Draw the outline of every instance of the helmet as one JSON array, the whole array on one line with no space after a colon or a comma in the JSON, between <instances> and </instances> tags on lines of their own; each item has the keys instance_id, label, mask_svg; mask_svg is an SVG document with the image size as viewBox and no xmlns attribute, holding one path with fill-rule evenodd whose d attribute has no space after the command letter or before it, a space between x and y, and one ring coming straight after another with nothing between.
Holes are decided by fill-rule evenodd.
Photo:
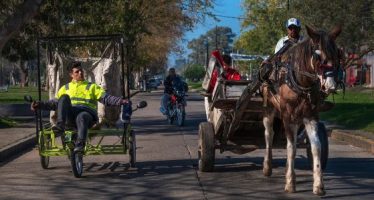
<instances>
[{"instance_id":1,"label":"helmet","mask_svg":"<svg viewBox=\"0 0 374 200\"><path fill-rule=\"evenodd\" d=\"M287 20L286 27L287 28L291 26L301 27L301 25L300 20L299 20L295 18L291 18Z\"/></svg>"}]
</instances>

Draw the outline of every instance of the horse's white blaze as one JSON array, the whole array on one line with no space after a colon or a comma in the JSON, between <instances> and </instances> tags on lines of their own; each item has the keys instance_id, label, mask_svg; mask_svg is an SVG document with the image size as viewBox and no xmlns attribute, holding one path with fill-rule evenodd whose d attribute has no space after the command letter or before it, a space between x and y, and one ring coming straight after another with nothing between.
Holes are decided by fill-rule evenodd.
<instances>
[{"instance_id":1,"label":"horse's white blaze","mask_svg":"<svg viewBox=\"0 0 374 200\"><path fill-rule=\"evenodd\" d=\"M326 93L330 93L331 91L335 91L336 89L337 84L336 83L333 77L328 77L325 79L323 79L322 75L318 75L318 76L320 80L321 85L324 86L325 91Z\"/></svg>"},{"instance_id":2,"label":"horse's white blaze","mask_svg":"<svg viewBox=\"0 0 374 200\"><path fill-rule=\"evenodd\" d=\"M314 182L313 184L314 188L323 188L322 175L321 165L320 161L321 151L321 145L318 136L318 125L317 121L313 120L304 119L305 128L307 132L308 137L311 144L311 147L313 159L313 172Z\"/></svg>"},{"instance_id":3,"label":"horse's white blaze","mask_svg":"<svg viewBox=\"0 0 374 200\"><path fill-rule=\"evenodd\" d=\"M325 82L325 86L324 84L326 91L332 90L335 90L336 88L336 83L333 77L327 77Z\"/></svg>"},{"instance_id":4,"label":"horse's white blaze","mask_svg":"<svg viewBox=\"0 0 374 200\"><path fill-rule=\"evenodd\" d=\"M298 126L294 124L290 124L289 126L292 136L293 134L293 139L292 141L290 137L287 137L287 155L286 182L286 186L295 182L295 179L294 164L296 152L296 143Z\"/></svg>"}]
</instances>

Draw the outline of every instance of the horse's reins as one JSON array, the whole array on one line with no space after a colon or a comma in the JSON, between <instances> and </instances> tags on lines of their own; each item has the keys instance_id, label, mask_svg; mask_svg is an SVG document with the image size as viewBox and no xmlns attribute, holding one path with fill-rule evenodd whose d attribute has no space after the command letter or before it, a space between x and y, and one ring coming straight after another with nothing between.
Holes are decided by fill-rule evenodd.
<instances>
[{"instance_id":1,"label":"horse's reins","mask_svg":"<svg viewBox=\"0 0 374 200\"><path fill-rule=\"evenodd\" d=\"M301 86L301 85L297 83L297 81L295 73L295 66L289 65L291 64L286 64L287 73L287 77L286 82L289 87L299 95L305 95L311 102L311 94L313 91L313 89L318 88L318 91L320 87L321 87L318 75L309 72L298 70L298 74L305 76L312 79L313 80L313 84L311 86L307 87ZM313 45L313 54L311 58L310 63L313 69L316 70L316 67L320 67L323 65L315 66L313 60L318 58L321 62L321 56L320 58L321 51Z\"/></svg>"},{"instance_id":2,"label":"horse's reins","mask_svg":"<svg viewBox=\"0 0 374 200\"><path fill-rule=\"evenodd\" d=\"M312 78L314 80L314 84L313 84L309 87L304 87L297 83L296 78L294 67L288 64L286 66L288 73L287 73L288 78L286 81L287 85L289 85L291 89L292 89L297 93L300 95L301 94L310 95L310 93L315 86L316 88L316 85L319 85L318 76L314 74L308 73L310 72L305 72L299 71L298 73L305 76Z\"/></svg>"}]
</instances>

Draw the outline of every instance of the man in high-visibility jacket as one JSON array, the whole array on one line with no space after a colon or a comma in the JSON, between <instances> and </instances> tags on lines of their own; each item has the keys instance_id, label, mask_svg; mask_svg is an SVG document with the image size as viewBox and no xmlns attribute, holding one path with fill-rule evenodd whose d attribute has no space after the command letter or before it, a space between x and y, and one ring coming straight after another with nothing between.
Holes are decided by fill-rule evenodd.
<instances>
[{"instance_id":1,"label":"man in high-visibility jacket","mask_svg":"<svg viewBox=\"0 0 374 200\"><path fill-rule=\"evenodd\" d=\"M100 102L107 106L117 106L129 103L129 101L120 97L113 96L106 94L105 90L96 84L84 80L84 73L80 62L74 62L69 69L69 74L72 79L71 82L61 87L58 92L55 99L39 102L33 102L31 105L31 110L35 111L36 109L53 110L57 110L57 124L51 128L57 136L64 134L66 124L72 125L77 128L78 134L76 146L74 150L77 151L83 151L87 135L88 128L92 127L98 120L97 109L97 102Z\"/></svg>"}]
</instances>

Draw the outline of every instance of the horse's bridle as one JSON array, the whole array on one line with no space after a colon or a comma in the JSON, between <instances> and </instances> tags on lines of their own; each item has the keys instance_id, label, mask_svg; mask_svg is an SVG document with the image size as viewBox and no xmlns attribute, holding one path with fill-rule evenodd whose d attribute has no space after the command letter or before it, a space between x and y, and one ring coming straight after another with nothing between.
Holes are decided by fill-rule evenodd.
<instances>
[{"instance_id":1,"label":"horse's bridle","mask_svg":"<svg viewBox=\"0 0 374 200\"><path fill-rule=\"evenodd\" d=\"M336 70L333 65L329 65L327 60L322 60L321 53L322 53L319 47L320 47L319 43L318 45L313 45L312 48L312 55L310 63L314 70L314 71L319 70L317 71L321 72L323 79L326 79L326 77L333 77L335 78L337 74ZM314 62L312 61L317 60L320 64L317 66L315 66Z\"/></svg>"},{"instance_id":2,"label":"horse's bridle","mask_svg":"<svg viewBox=\"0 0 374 200\"><path fill-rule=\"evenodd\" d=\"M317 74L318 73L312 73L299 70L296 72L300 75L305 76L311 79L313 83L308 87L301 86L301 85L297 83L297 81L295 73L295 67L288 63L285 66L287 70L287 75L286 84L295 92L300 96L304 96L307 97L310 102L312 101L311 97L313 92L320 91L321 85L319 78ZM313 60L315 59L319 59L320 63L322 59L320 55L319 45L312 47L313 53L311 59L311 67L312 65L314 71L316 71L316 67L320 67L322 65L316 66L315 67Z\"/></svg>"},{"instance_id":3,"label":"horse's bridle","mask_svg":"<svg viewBox=\"0 0 374 200\"><path fill-rule=\"evenodd\" d=\"M299 71L298 73L313 79L313 83L311 86L307 87L301 86L301 85L297 83L294 67L289 64L286 65L287 71L287 75L286 84L295 92L299 95L305 95L309 98L310 98L312 91L313 91L318 88L319 91L320 87L320 82L318 76L314 74L312 74L308 72L303 72Z\"/></svg>"}]
</instances>

